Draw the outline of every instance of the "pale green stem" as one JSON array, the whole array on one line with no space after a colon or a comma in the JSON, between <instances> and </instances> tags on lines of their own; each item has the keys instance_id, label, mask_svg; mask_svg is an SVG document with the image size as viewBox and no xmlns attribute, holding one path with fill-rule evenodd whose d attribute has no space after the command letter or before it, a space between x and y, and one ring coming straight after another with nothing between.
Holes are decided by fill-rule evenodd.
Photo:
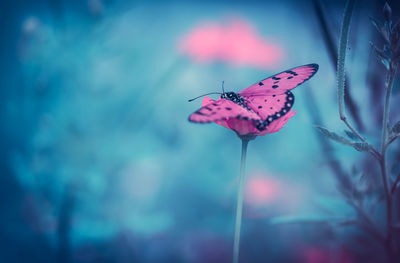
<instances>
[{"instance_id":1,"label":"pale green stem","mask_svg":"<svg viewBox=\"0 0 400 263\"><path fill-rule=\"evenodd\" d=\"M355 2L355 0L348 0L346 3L343 20L342 22L339 41L339 45L337 67L337 76L338 98L339 112L340 118L351 131L363 142L369 145L371 150L370 151L375 158L379 160L380 156L379 152L362 137L359 133L349 122L346 115L345 108L344 100L345 80L345 63L348 41L350 29L350 24Z\"/></svg>"},{"instance_id":2,"label":"pale green stem","mask_svg":"<svg viewBox=\"0 0 400 263\"><path fill-rule=\"evenodd\" d=\"M345 63L348 39L350 28L350 24L353 10L354 6L355 0L350 0L346 2L345 10L343 20L340 33L339 44L338 56L337 69L337 75L338 95L339 113L341 118L346 118L344 100L345 78Z\"/></svg>"},{"instance_id":3,"label":"pale green stem","mask_svg":"<svg viewBox=\"0 0 400 263\"><path fill-rule=\"evenodd\" d=\"M233 261L234 263L238 263L239 253L240 238L241 222L242 218L243 198L244 186L245 172L245 168L246 158L247 148L249 140L244 138L242 138L242 144L241 165L240 171L239 186L237 199L236 214L235 229L234 240Z\"/></svg>"},{"instance_id":4,"label":"pale green stem","mask_svg":"<svg viewBox=\"0 0 400 263\"><path fill-rule=\"evenodd\" d=\"M389 79L387 83L386 89L385 100L383 116L382 131L382 139L381 143L382 151L382 162L384 167L386 167L385 162L386 164L386 155L388 131L387 129L389 116L390 108L390 101L391 93L393 85L393 82L396 70L391 68L390 72L389 73ZM383 170L385 190L388 195L389 192L388 183L388 179L386 175L386 169Z\"/></svg>"},{"instance_id":5,"label":"pale green stem","mask_svg":"<svg viewBox=\"0 0 400 263\"><path fill-rule=\"evenodd\" d=\"M385 102L384 107L382 129L382 139L381 144L382 150L381 154L382 156L380 164L381 168L382 179L385 191L387 213L386 217L387 221L387 239L389 252L391 252L392 246L392 197L390 189L390 184L389 179L387 174L386 153L387 148L388 144L387 140L388 136L388 123L390 108L390 100L393 83L396 72L397 67L391 65L389 71L389 78L386 87Z\"/></svg>"}]
</instances>

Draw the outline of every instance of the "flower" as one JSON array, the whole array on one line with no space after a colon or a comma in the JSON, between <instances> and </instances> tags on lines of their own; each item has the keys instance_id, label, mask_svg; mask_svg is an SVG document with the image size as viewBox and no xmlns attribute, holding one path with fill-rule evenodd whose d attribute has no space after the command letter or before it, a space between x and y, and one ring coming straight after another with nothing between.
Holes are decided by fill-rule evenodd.
<instances>
[{"instance_id":1,"label":"flower","mask_svg":"<svg viewBox=\"0 0 400 263\"><path fill-rule=\"evenodd\" d=\"M235 19L228 22L225 26L218 23L210 22L201 24L193 29L182 39L179 47L181 52L198 62L225 62L232 65L245 66L252 66L257 68L266 69L275 68L278 63L283 60L285 55L283 49L272 41L259 35L250 23L245 20L239 19Z\"/></svg>"},{"instance_id":2,"label":"flower","mask_svg":"<svg viewBox=\"0 0 400 263\"><path fill-rule=\"evenodd\" d=\"M236 132L239 137L246 137L244 136L251 137L260 136L268 134L277 132L286 124L289 119L295 115L296 111L291 111L287 113L287 114L280 118L275 120L268 125L265 129L261 131L257 129L252 120L248 120L233 118L229 118L225 120L216 121L214 122L224 127L232 130ZM201 103L203 107L215 101L210 98L205 96Z\"/></svg>"}]
</instances>

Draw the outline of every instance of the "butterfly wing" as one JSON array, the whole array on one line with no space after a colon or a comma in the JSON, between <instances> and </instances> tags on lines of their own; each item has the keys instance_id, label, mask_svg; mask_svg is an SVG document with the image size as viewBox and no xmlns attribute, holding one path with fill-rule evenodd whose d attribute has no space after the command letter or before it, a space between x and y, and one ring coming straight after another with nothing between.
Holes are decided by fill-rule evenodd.
<instances>
[{"instance_id":1,"label":"butterfly wing","mask_svg":"<svg viewBox=\"0 0 400 263\"><path fill-rule=\"evenodd\" d=\"M199 123L206 123L218 121L225 120L229 118L235 118L247 120L260 120L260 117L256 113L245 108L229 100L225 99L222 99L215 101L204 106L189 116L189 121Z\"/></svg>"},{"instance_id":2,"label":"butterfly wing","mask_svg":"<svg viewBox=\"0 0 400 263\"><path fill-rule=\"evenodd\" d=\"M238 93L239 95L244 96L258 96L273 95L282 94L289 90L293 89L304 82L312 77L317 71L319 67L318 64L308 64L287 70L265 79L258 82L245 89Z\"/></svg>"},{"instance_id":3,"label":"butterfly wing","mask_svg":"<svg viewBox=\"0 0 400 263\"><path fill-rule=\"evenodd\" d=\"M250 96L248 97L244 96L244 98L247 102L247 106L253 110L260 118L264 124L266 126L273 121L289 113L294 103L294 95L289 91L282 94L267 96Z\"/></svg>"}]
</instances>

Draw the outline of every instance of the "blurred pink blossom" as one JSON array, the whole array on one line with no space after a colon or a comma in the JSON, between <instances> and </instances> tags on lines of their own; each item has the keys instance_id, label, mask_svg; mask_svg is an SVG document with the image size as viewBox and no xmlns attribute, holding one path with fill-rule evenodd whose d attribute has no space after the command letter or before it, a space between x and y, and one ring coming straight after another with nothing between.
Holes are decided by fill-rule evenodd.
<instances>
[{"instance_id":1,"label":"blurred pink blossom","mask_svg":"<svg viewBox=\"0 0 400 263\"><path fill-rule=\"evenodd\" d=\"M284 56L284 52L282 48L268 39L261 37L252 26L251 24L244 20L236 19L228 23L226 26L211 22L201 24L200 26L194 28L186 35L182 39L179 46L181 52L192 58L197 62L207 63L208 62L221 61L240 66L251 66L264 69L271 69L276 67L278 62L281 62Z\"/></svg>"},{"instance_id":2,"label":"blurred pink blossom","mask_svg":"<svg viewBox=\"0 0 400 263\"><path fill-rule=\"evenodd\" d=\"M282 190L281 183L277 180L271 177L267 177L258 175L250 177L248 180L245 191L245 201L250 204L254 206L262 206L270 203L274 201L278 196Z\"/></svg>"}]
</instances>

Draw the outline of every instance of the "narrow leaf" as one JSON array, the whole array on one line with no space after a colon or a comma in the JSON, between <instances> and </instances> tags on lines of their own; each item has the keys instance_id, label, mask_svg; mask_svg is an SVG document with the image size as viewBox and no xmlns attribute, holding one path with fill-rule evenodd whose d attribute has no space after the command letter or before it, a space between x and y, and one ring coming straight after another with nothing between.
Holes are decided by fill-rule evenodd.
<instances>
[{"instance_id":1,"label":"narrow leaf","mask_svg":"<svg viewBox=\"0 0 400 263\"><path fill-rule=\"evenodd\" d=\"M323 128L325 127L316 126L317 130L327 137L337 142L347 145L353 145L353 142L352 142L346 138L328 130L329 129Z\"/></svg>"},{"instance_id":2,"label":"narrow leaf","mask_svg":"<svg viewBox=\"0 0 400 263\"><path fill-rule=\"evenodd\" d=\"M386 55L384 50L381 50L378 48L371 42L370 44L373 49L374 49L375 53L378 58L387 69L389 70L389 60L387 55Z\"/></svg>"},{"instance_id":3,"label":"narrow leaf","mask_svg":"<svg viewBox=\"0 0 400 263\"><path fill-rule=\"evenodd\" d=\"M350 140L358 141L360 140L354 133L348 130L344 130L344 131L348 138L352 139Z\"/></svg>"},{"instance_id":4,"label":"narrow leaf","mask_svg":"<svg viewBox=\"0 0 400 263\"><path fill-rule=\"evenodd\" d=\"M337 63L337 80L338 102L338 106L340 118L344 118L346 116L345 111L344 99L345 89L345 63L349 33L350 31L350 26L355 0L346 1L345 9L341 26L340 33L338 50Z\"/></svg>"},{"instance_id":5,"label":"narrow leaf","mask_svg":"<svg viewBox=\"0 0 400 263\"><path fill-rule=\"evenodd\" d=\"M378 21L373 18L370 18L371 22L377 29L380 34L381 32L381 34L386 42L389 43L389 39L388 34L385 28L384 24Z\"/></svg>"},{"instance_id":6,"label":"narrow leaf","mask_svg":"<svg viewBox=\"0 0 400 263\"><path fill-rule=\"evenodd\" d=\"M362 152L366 152L370 150L371 148L369 144L368 143L360 142L355 142L357 143L353 143L352 146L358 151Z\"/></svg>"},{"instance_id":7,"label":"narrow leaf","mask_svg":"<svg viewBox=\"0 0 400 263\"><path fill-rule=\"evenodd\" d=\"M386 21L390 21L392 16L392 10L388 3L386 2L383 9L383 13L386 20Z\"/></svg>"},{"instance_id":8,"label":"narrow leaf","mask_svg":"<svg viewBox=\"0 0 400 263\"><path fill-rule=\"evenodd\" d=\"M388 71L390 68L390 64L388 60L389 59L381 58L380 59L381 63L382 63Z\"/></svg>"},{"instance_id":9,"label":"narrow leaf","mask_svg":"<svg viewBox=\"0 0 400 263\"><path fill-rule=\"evenodd\" d=\"M399 121L392 127L391 131L396 134L399 134L400 132L400 121Z\"/></svg>"}]
</instances>

